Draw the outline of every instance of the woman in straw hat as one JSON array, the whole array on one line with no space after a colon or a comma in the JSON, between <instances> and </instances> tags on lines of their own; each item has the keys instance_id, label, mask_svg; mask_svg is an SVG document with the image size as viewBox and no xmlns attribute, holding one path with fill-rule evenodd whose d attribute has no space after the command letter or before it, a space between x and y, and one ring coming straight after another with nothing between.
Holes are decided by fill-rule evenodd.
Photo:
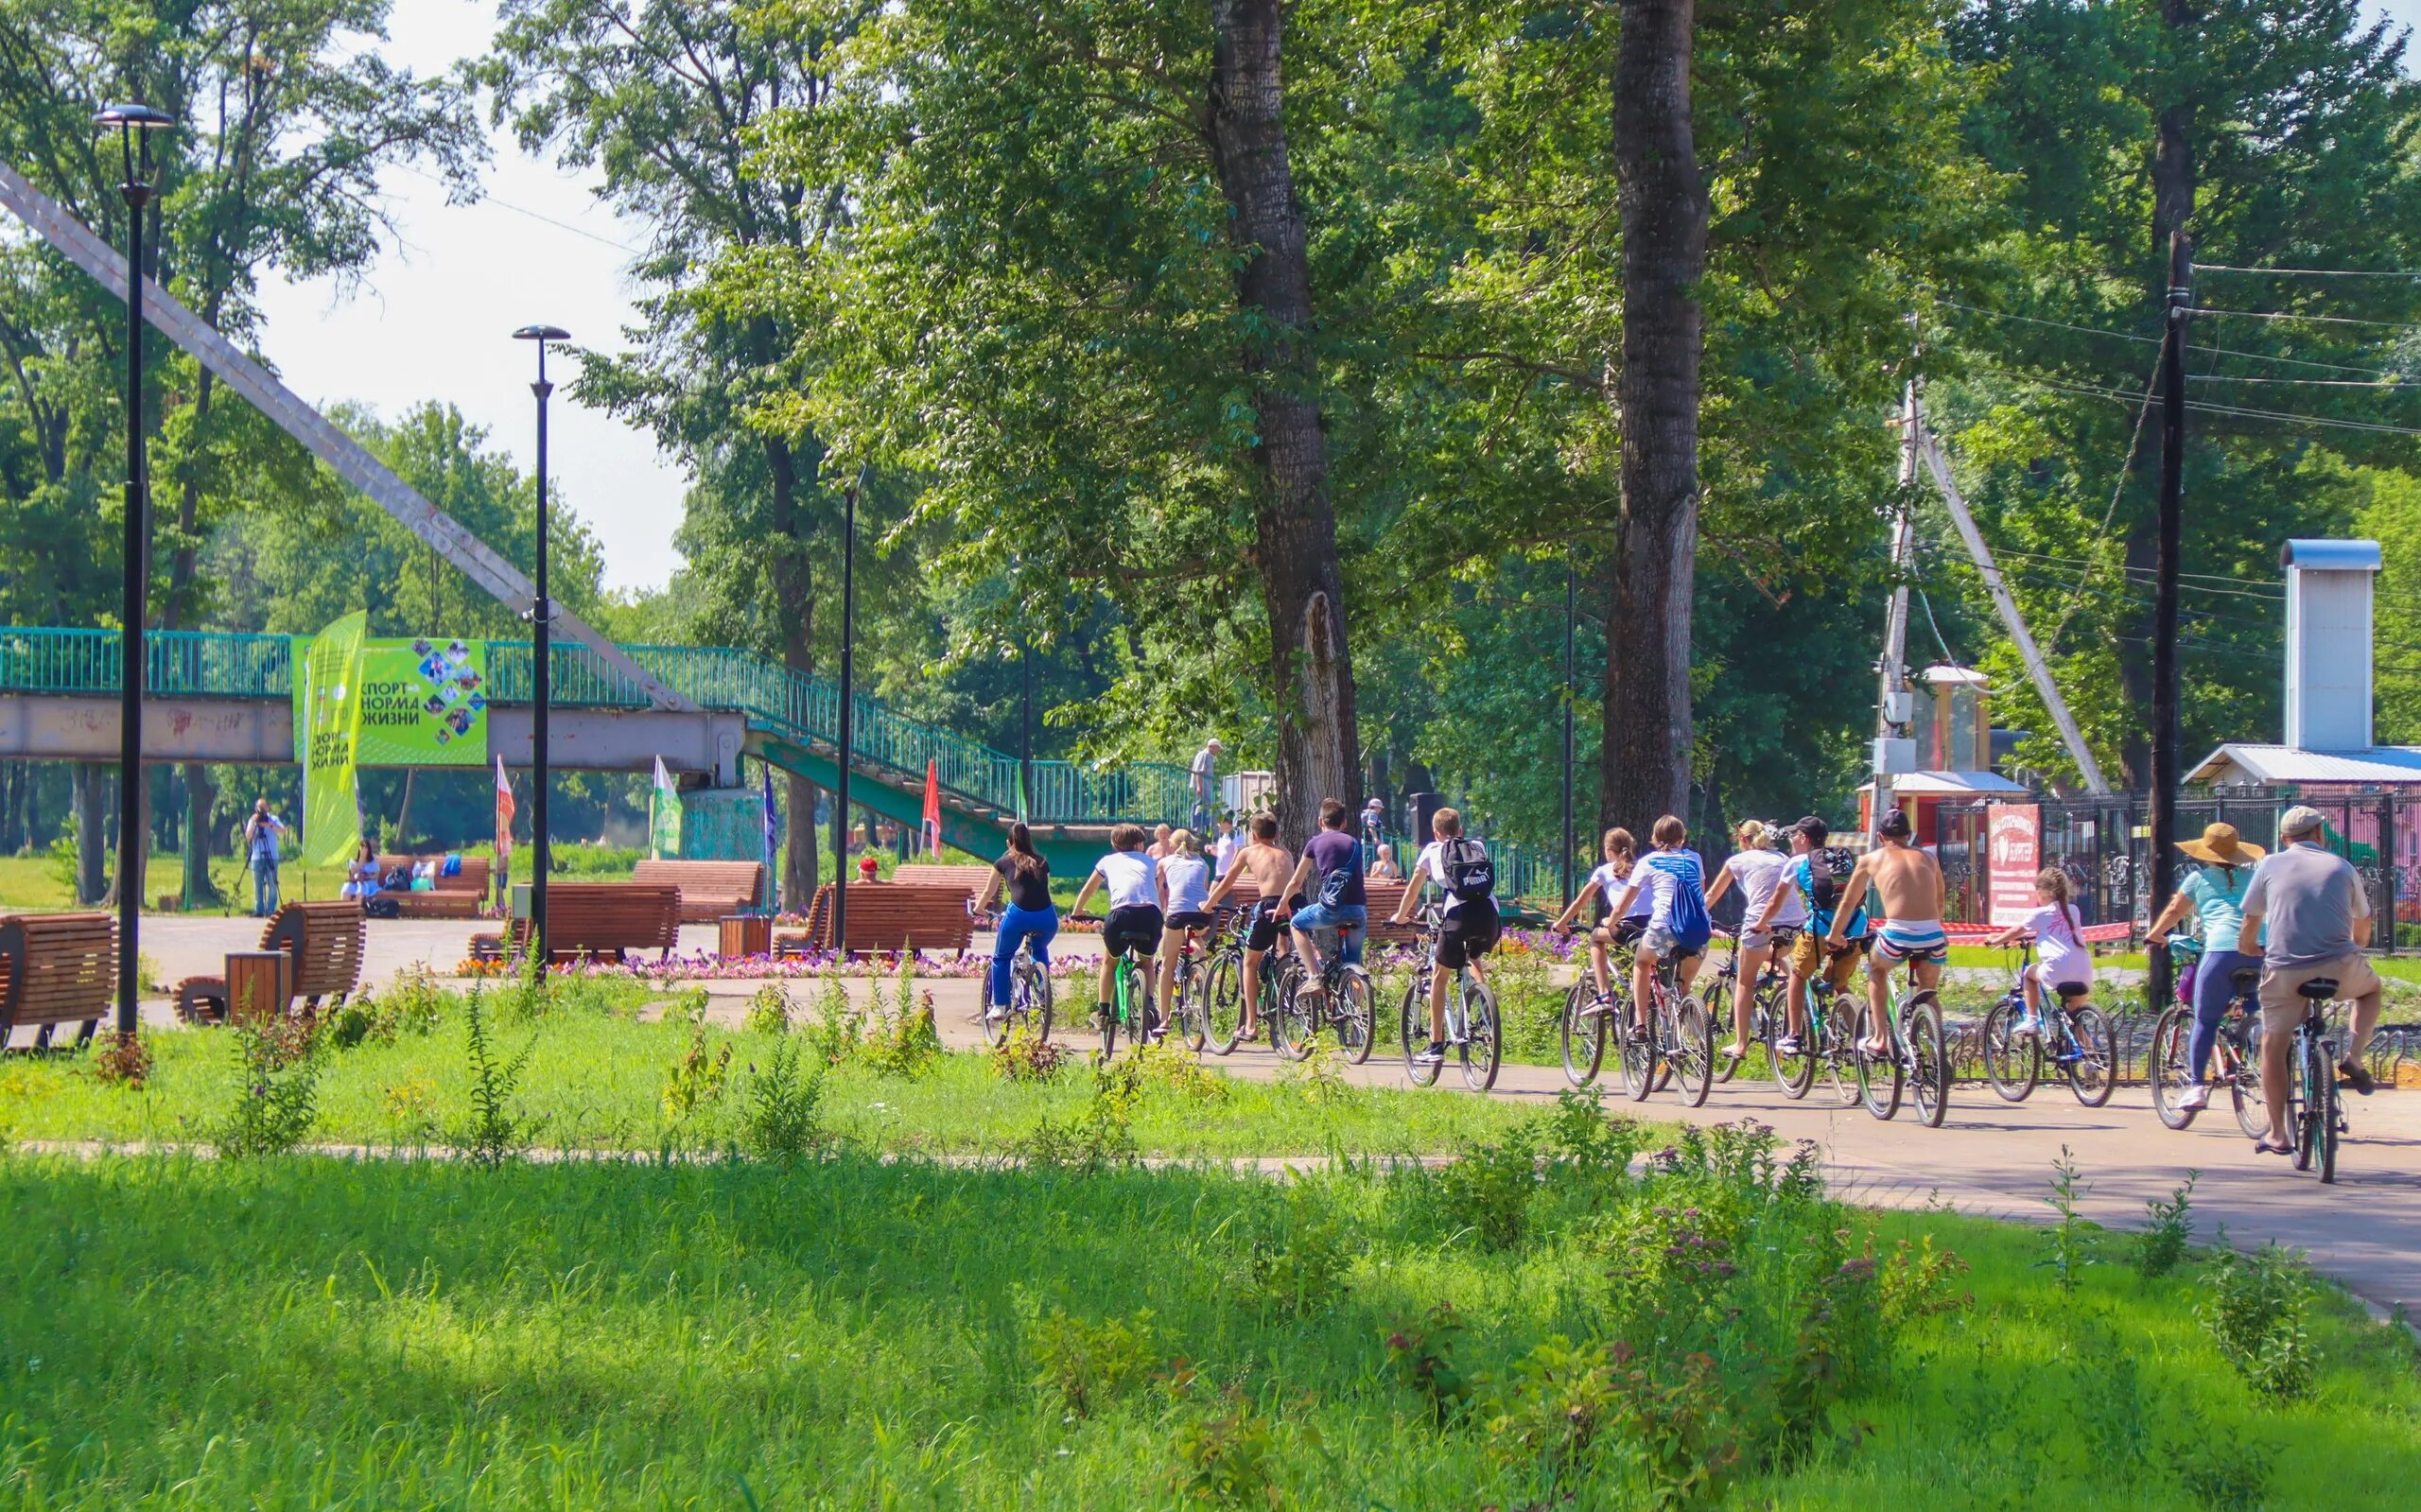
<instances>
[{"instance_id":1,"label":"woman in straw hat","mask_svg":"<svg viewBox=\"0 0 2421 1512\"><path fill-rule=\"evenodd\" d=\"M2214 822L2199 839L2179 843L2176 848L2200 863L2151 927L2148 937L2157 939L2175 927L2192 909L2204 947L2194 983L2195 1027L2189 1048L2194 1084L2181 1096L2177 1107L2182 1111L2200 1109L2209 1102L2207 1076L2220 1024L2231 997L2234 973L2240 968L2259 968L2259 957L2240 955L2234 948L2243 922L2243 905L2255 864L2265 853L2261 847L2241 841L2234 826Z\"/></svg>"}]
</instances>

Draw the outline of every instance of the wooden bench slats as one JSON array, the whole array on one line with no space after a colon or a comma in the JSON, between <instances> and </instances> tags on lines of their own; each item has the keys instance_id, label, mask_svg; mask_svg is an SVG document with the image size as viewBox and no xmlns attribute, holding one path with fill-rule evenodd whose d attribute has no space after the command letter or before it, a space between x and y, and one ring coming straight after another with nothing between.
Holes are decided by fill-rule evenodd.
<instances>
[{"instance_id":1,"label":"wooden bench slats","mask_svg":"<svg viewBox=\"0 0 2421 1512\"><path fill-rule=\"evenodd\" d=\"M847 891L846 939L836 947L853 953L898 951L902 948L964 951L971 945L975 920L968 912L968 895L962 888L912 886L894 883L853 883ZM810 908L809 937L817 947L833 950L831 886L819 887Z\"/></svg>"},{"instance_id":2,"label":"wooden bench slats","mask_svg":"<svg viewBox=\"0 0 2421 1512\"><path fill-rule=\"evenodd\" d=\"M759 861L740 860L649 860L637 861L632 880L640 884L671 886L679 890L681 922L705 923L757 908L762 892L764 865Z\"/></svg>"},{"instance_id":3,"label":"wooden bench slats","mask_svg":"<svg viewBox=\"0 0 2421 1512\"><path fill-rule=\"evenodd\" d=\"M366 919L359 899L341 899L288 902L281 906L265 928L260 949L287 951L292 959L290 998L302 999L309 1012L341 1003L359 984L366 944ZM188 1022L224 1021L228 1009L228 987L223 976L195 976L180 982L175 989L176 1012Z\"/></svg>"},{"instance_id":4,"label":"wooden bench slats","mask_svg":"<svg viewBox=\"0 0 2421 1512\"><path fill-rule=\"evenodd\" d=\"M978 911L989 908L1002 886L1002 878L993 867L956 863L903 863L897 867L885 885L948 888L964 892Z\"/></svg>"},{"instance_id":5,"label":"wooden bench slats","mask_svg":"<svg viewBox=\"0 0 2421 1512\"><path fill-rule=\"evenodd\" d=\"M487 899L493 881L493 862L486 857L462 856L458 875L434 877L432 892L412 892L402 889L383 889L379 895L395 900L400 917L477 917ZM382 878L399 866L409 869L424 860L443 861L444 856L381 855L375 859Z\"/></svg>"},{"instance_id":6,"label":"wooden bench slats","mask_svg":"<svg viewBox=\"0 0 2421 1512\"><path fill-rule=\"evenodd\" d=\"M17 1024L40 1027L37 1048L48 1045L52 1029L59 1024L81 1022L79 1040L90 1038L114 1004L117 933L114 917L105 913L15 915L0 918L0 1045Z\"/></svg>"},{"instance_id":7,"label":"wooden bench slats","mask_svg":"<svg viewBox=\"0 0 2421 1512\"><path fill-rule=\"evenodd\" d=\"M585 957L621 959L631 950L655 949L668 955L677 943L681 893L674 886L636 882L551 882L548 889L548 937L545 944L550 961L574 961ZM513 937L517 946L527 948L531 922L526 919L514 921Z\"/></svg>"}]
</instances>

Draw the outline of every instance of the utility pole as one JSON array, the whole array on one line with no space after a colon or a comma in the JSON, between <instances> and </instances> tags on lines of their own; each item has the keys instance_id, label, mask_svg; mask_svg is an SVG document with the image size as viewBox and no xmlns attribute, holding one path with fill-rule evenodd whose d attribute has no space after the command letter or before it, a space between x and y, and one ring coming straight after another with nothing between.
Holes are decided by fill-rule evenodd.
<instances>
[{"instance_id":1,"label":"utility pole","mask_svg":"<svg viewBox=\"0 0 2421 1512\"><path fill-rule=\"evenodd\" d=\"M847 841L854 738L854 541L857 506L866 469L862 464L845 495L844 567L836 806L834 833L835 878L832 916L833 942L836 959L845 954L846 893L848 878Z\"/></svg>"},{"instance_id":2,"label":"utility pole","mask_svg":"<svg viewBox=\"0 0 2421 1512\"><path fill-rule=\"evenodd\" d=\"M1574 895L1576 843L1575 791L1575 569L1573 548L1568 545L1565 551L1563 677L1562 689L1562 758L1560 884L1562 897L1567 901Z\"/></svg>"},{"instance_id":3,"label":"utility pole","mask_svg":"<svg viewBox=\"0 0 2421 1512\"><path fill-rule=\"evenodd\" d=\"M2163 407L2155 571L2151 820L2148 862L2149 904L2155 917L2168 903L2174 890L2172 865L2179 777L2180 671L2177 653L2179 570L2182 541L2182 481L2186 408L2184 352L2191 312L2191 238L2181 229L2171 234L2160 372ZM2156 1007L2169 1000L2173 968L2164 941L2149 941L2151 1003Z\"/></svg>"},{"instance_id":4,"label":"utility pole","mask_svg":"<svg viewBox=\"0 0 2421 1512\"><path fill-rule=\"evenodd\" d=\"M1907 576L1914 557L1913 518L1905 504L1896 512L1890 559L1895 583L1888 616L1878 682L1872 798L1866 830L1872 842L1891 802L1891 779L1886 743L1906 721L1892 718L1905 683L1905 646L1909 602ZM1916 386L1913 373L1905 387L1901 426L1901 457L1898 478L1903 500L1917 476L1918 426Z\"/></svg>"}]
</instances>

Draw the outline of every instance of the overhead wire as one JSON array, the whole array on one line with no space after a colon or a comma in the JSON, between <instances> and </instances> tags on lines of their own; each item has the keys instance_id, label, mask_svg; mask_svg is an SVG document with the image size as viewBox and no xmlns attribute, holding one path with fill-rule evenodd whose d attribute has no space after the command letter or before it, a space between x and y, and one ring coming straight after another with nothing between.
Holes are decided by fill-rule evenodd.
<instances>
[{"instance_id":1,"label":"overhead wire","mask_svg":"<svg viewBox=\"0 0 2421 1512\"><path fill-rule=\"evenodd\" d=\"M2203 263L2197 262L2192 265L2194 271L2240 274L2311 277L2366 277L2421 279L2421 270L2274 268L2260 268Z\"/></svg>"},{"instance_id":2,"label":"overhead wire","mask_svg":"<svg viewBox=\"0 0 2421 1512\"><path fill-rule=\"evenodd\" d=\"M2160 338L2001 311L1939 299L1938 304L1989 318L2020 322L2143 344L2159 345ZM2329 371L2389 376L2398 375L2392 370L2369 368L2236 348L2188 343L2186 351L2207 355L2236 356L2253 360Z\"/></svg>"}]
</instances>

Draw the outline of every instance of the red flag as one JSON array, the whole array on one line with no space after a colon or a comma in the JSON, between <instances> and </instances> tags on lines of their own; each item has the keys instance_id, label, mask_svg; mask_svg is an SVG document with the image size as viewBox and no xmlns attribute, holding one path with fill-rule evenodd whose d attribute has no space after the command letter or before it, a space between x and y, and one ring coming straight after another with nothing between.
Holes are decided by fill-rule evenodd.
<instances>
[{"instance_id":1,"label":"red flag","mask_svg":"<svg viewBox=\"0 0 2421 1512\"><path fill-rule=\"evenodd\" d=\"M929 758L923 808L923 825L929 854L938 858L941 849L940 835L941 812L938 782L937 762Z\"/></svg>"},{"instance_id":2,"label":"red flag","mask_svg":"<svg viewBox=\"0 0 2421 1512\"><path fill-rule=\"evenodd\" d=\"M500 754L496 759L495 840L496 855L500 862L509 859L513 849L512 824L516 810L513 793Z\"/></svg>"}]
</instances>

